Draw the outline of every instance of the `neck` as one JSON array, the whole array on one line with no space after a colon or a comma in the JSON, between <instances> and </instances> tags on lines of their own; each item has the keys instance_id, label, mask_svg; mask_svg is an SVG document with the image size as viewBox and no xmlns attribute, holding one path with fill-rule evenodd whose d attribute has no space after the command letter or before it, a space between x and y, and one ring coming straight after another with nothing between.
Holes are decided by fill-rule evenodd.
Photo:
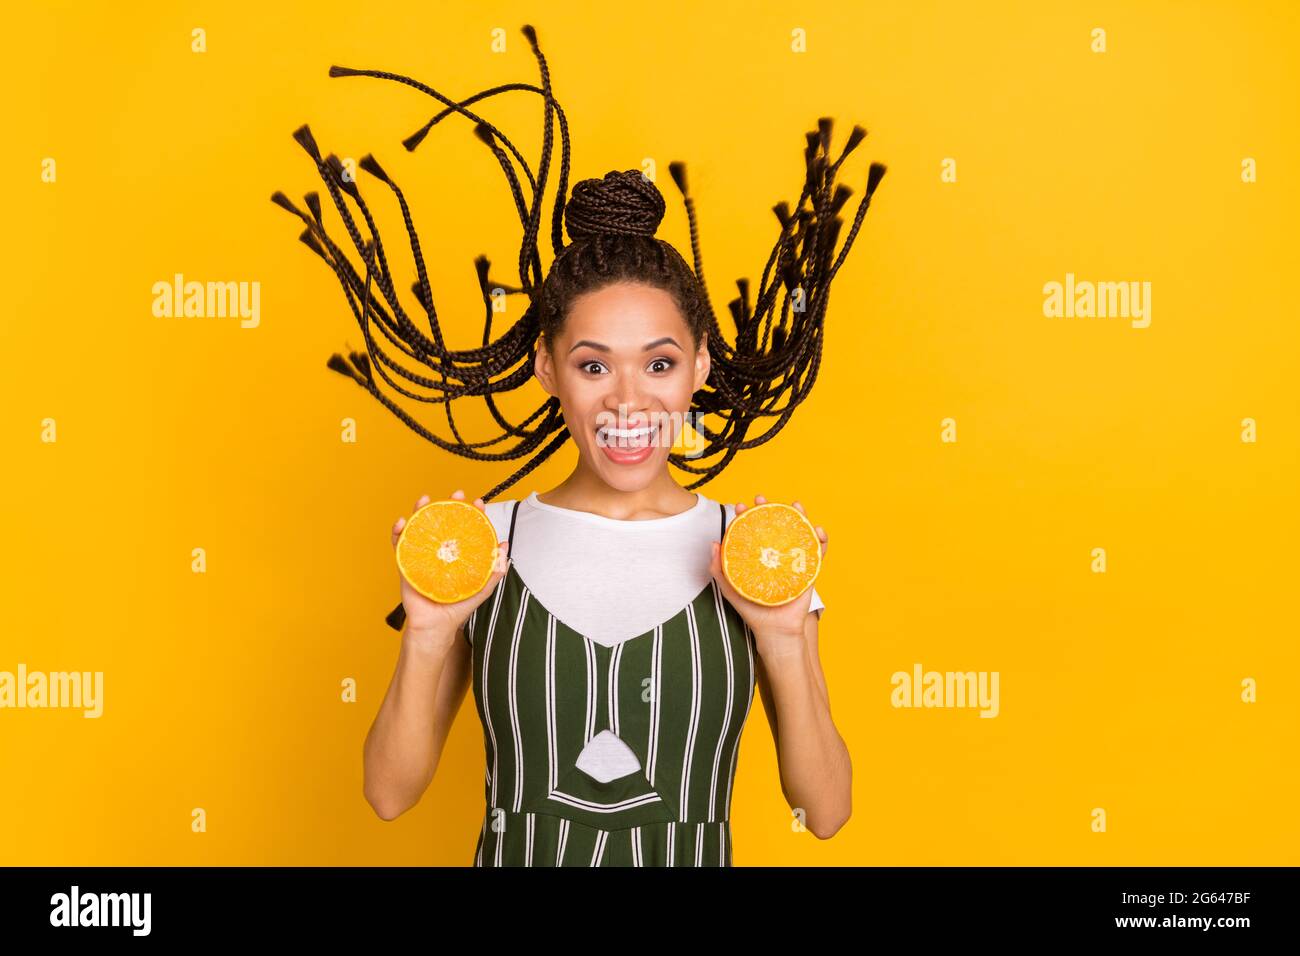
<instances>
[{"instance_id":1,"label":"neck","mask_svg":"<svg viewBox=\"0 0 1300 956\"><path fill-rule=\"evenodd\" d=\"M574 471L556 487L538 495L538 499L548 505L595 514L617 520L638 520L672 516L694 507L698 501L695 493L686 491L671 477L666 467L645 487L629 491L613 488L597 474L586 468L580 460Z\"/></svg>"}]
</instances>

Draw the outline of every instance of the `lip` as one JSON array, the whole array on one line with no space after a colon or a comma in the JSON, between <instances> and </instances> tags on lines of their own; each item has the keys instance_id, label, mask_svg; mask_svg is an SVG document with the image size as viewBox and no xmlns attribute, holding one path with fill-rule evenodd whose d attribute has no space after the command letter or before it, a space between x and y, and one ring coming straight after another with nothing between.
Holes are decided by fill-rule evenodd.
<instances>
[{"instance_id":1,"label":"lip","mask_svg":"<svg viewBox=\"0 0 1300 956\"><path fill-rule=\"evenodd\" d=\"M632 465L639 464L649 459L655 450L655 445L652 443L634 450L626 450L608 446L600 446L600 449L609 460L619 465Z\"/></svg>"}]
</instances>

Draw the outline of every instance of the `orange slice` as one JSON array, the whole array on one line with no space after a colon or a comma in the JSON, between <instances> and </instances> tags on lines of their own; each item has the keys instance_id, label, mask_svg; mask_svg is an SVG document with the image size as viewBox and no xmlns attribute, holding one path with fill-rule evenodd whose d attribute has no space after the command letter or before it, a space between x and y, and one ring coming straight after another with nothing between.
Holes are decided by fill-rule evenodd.
<instances>
[{"instance_id":1,"label":"orange slice","mask_svg":"<svg viewBox=\"0 0 1300 956\"><path fill-rule=\"evenodd\" d=\"M729 525L723 540L721 562L724 575L739 594L749 600L767 606L783 605L801 595L816 579L821 567L821 546L813 526L796 508L783 503L771 502L744 509Z\"/></svg>"},{"instance_id":2,"label":"orange slice","mask_svg":"<svg viewBox=\"0 0 1300 956\"><path fill-rule=\"evenodd\" d=\"M454 499L432 501L415 512L403 527L396 548L396 560L401 573L419 593L438 603L454 603L470 597L479 592L491 577L499 545L494 526L485 513L470 503Z\"/></svg>"}]
</instances>

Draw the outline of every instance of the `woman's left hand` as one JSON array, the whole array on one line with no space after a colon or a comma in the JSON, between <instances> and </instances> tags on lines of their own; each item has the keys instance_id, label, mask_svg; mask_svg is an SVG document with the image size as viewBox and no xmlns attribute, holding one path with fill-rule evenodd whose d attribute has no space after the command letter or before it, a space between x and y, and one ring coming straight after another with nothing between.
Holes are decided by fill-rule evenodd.
<instances>
[{"instance_id":1,"label":"woman's left hand","mask_svg":"<svg viewBox=\"0 0 1300 956\"><path fill-rule=\"evenodd\" d=\"M761 653L766 647L780 653L783 646L794 646L794 640L803 641L805 621L810 608L813 585L809 586L795 599L779 606L767 606L749 600L738 594L727 579L721 567L721 544L713 541L710 571L726 598L735 608L754 633ZM815 531L820 541L823 562L828 549L828 537L822 526L815 526ZM735 516L741 515L747 506L738 502L735 506ZM754 501L757 506L767 503L763 495L756 495ZM791 505L806 517L802 505L796 500Z\"/></svg>"}]
</instances>

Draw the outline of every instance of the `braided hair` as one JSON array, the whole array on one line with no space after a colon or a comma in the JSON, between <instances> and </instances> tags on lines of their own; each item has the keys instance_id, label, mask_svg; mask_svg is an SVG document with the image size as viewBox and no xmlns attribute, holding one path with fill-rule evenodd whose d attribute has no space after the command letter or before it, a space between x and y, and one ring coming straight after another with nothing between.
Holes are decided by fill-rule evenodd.
<instances>
[{"instance_id":1,"label":"braided hair","mask_svg":"<svg viewBox=\"0 0 1300 956\"><path fill-rule=\"evenodd\" d=\"M412 291L425 316L427 336L399 301L381 237L361 191L336 154L322 155L307 124L292 135L312 159L362 264L358 269L325 229L319 192L305 193L306 213L279 190L270 198L305 224L299 239L322 258L335 274L365 339L366 351L330 355L327 367L352 379L414 431L445 451L480 461L527 459L515 472L481 496L486 503L533 471L570 437L556 397L551 396L517 425L506 419L493 397L531 382L538 341L549 349L574 299L619 281L634 281L668 291L684 317L697 346L706 334L711 366L707 382L694 394L690 420L705 442L702 452L668 454L673 467L700 476L684 487L693 490L718 475L740 451L765 443L778 433L811 390L820 366L830 285L851 248L886 166L873 162L849 230L836 251L843 220L838 213L854 190L835 180L842 164L867 133L855 125L837 159L830 160L831 119L824 116L806 136L804 184L793 209L783 200L772 207L781 227L752 301L749 279L737 279L738 296L728 304L735 330L734 344L722 333L705 284L695 209L682 161L668 165L688 217L693 266L656 233L667 206L656 185L637 169L576 182L567 205L570 142L567 117L552 91L550 73L532 25L521 28L539 65L540 86L516 82L487 89L457 103L420 81L394 73L330 66L330 77L366 76L409 85L445 107L402 143L413 152L437 123L453 115L465 117L496 159L512 195L523 234L518 257L519 286L493 281L486 255L474 261L485 308L481 345L453 350L444 339L407 197L370 153L361 158L359 167L391 190L401 208L416 268ZM480 101L511 92L539 94L544 104L543 142L536 174L503 132L471 109ZM471 441L461 434L451 409L454 399L481 397L501 433L487 440ZM538 241L557 125L560 137L560 161L550 226L552 261L544 275ZM443 406L451 439L428 430L379 387L381 379L397 396ZM520 318L493 339L494 304L508 295L525 295L530 302ZM398 353L431 375L406 367L393 358ZM400 629L400 604L388 621ZM356 205L366 236L344 197ZM709 414L722 420L716 431L706 420ZM562 223L572 241L563 243Z\"/></svg>"}]
</instances>

